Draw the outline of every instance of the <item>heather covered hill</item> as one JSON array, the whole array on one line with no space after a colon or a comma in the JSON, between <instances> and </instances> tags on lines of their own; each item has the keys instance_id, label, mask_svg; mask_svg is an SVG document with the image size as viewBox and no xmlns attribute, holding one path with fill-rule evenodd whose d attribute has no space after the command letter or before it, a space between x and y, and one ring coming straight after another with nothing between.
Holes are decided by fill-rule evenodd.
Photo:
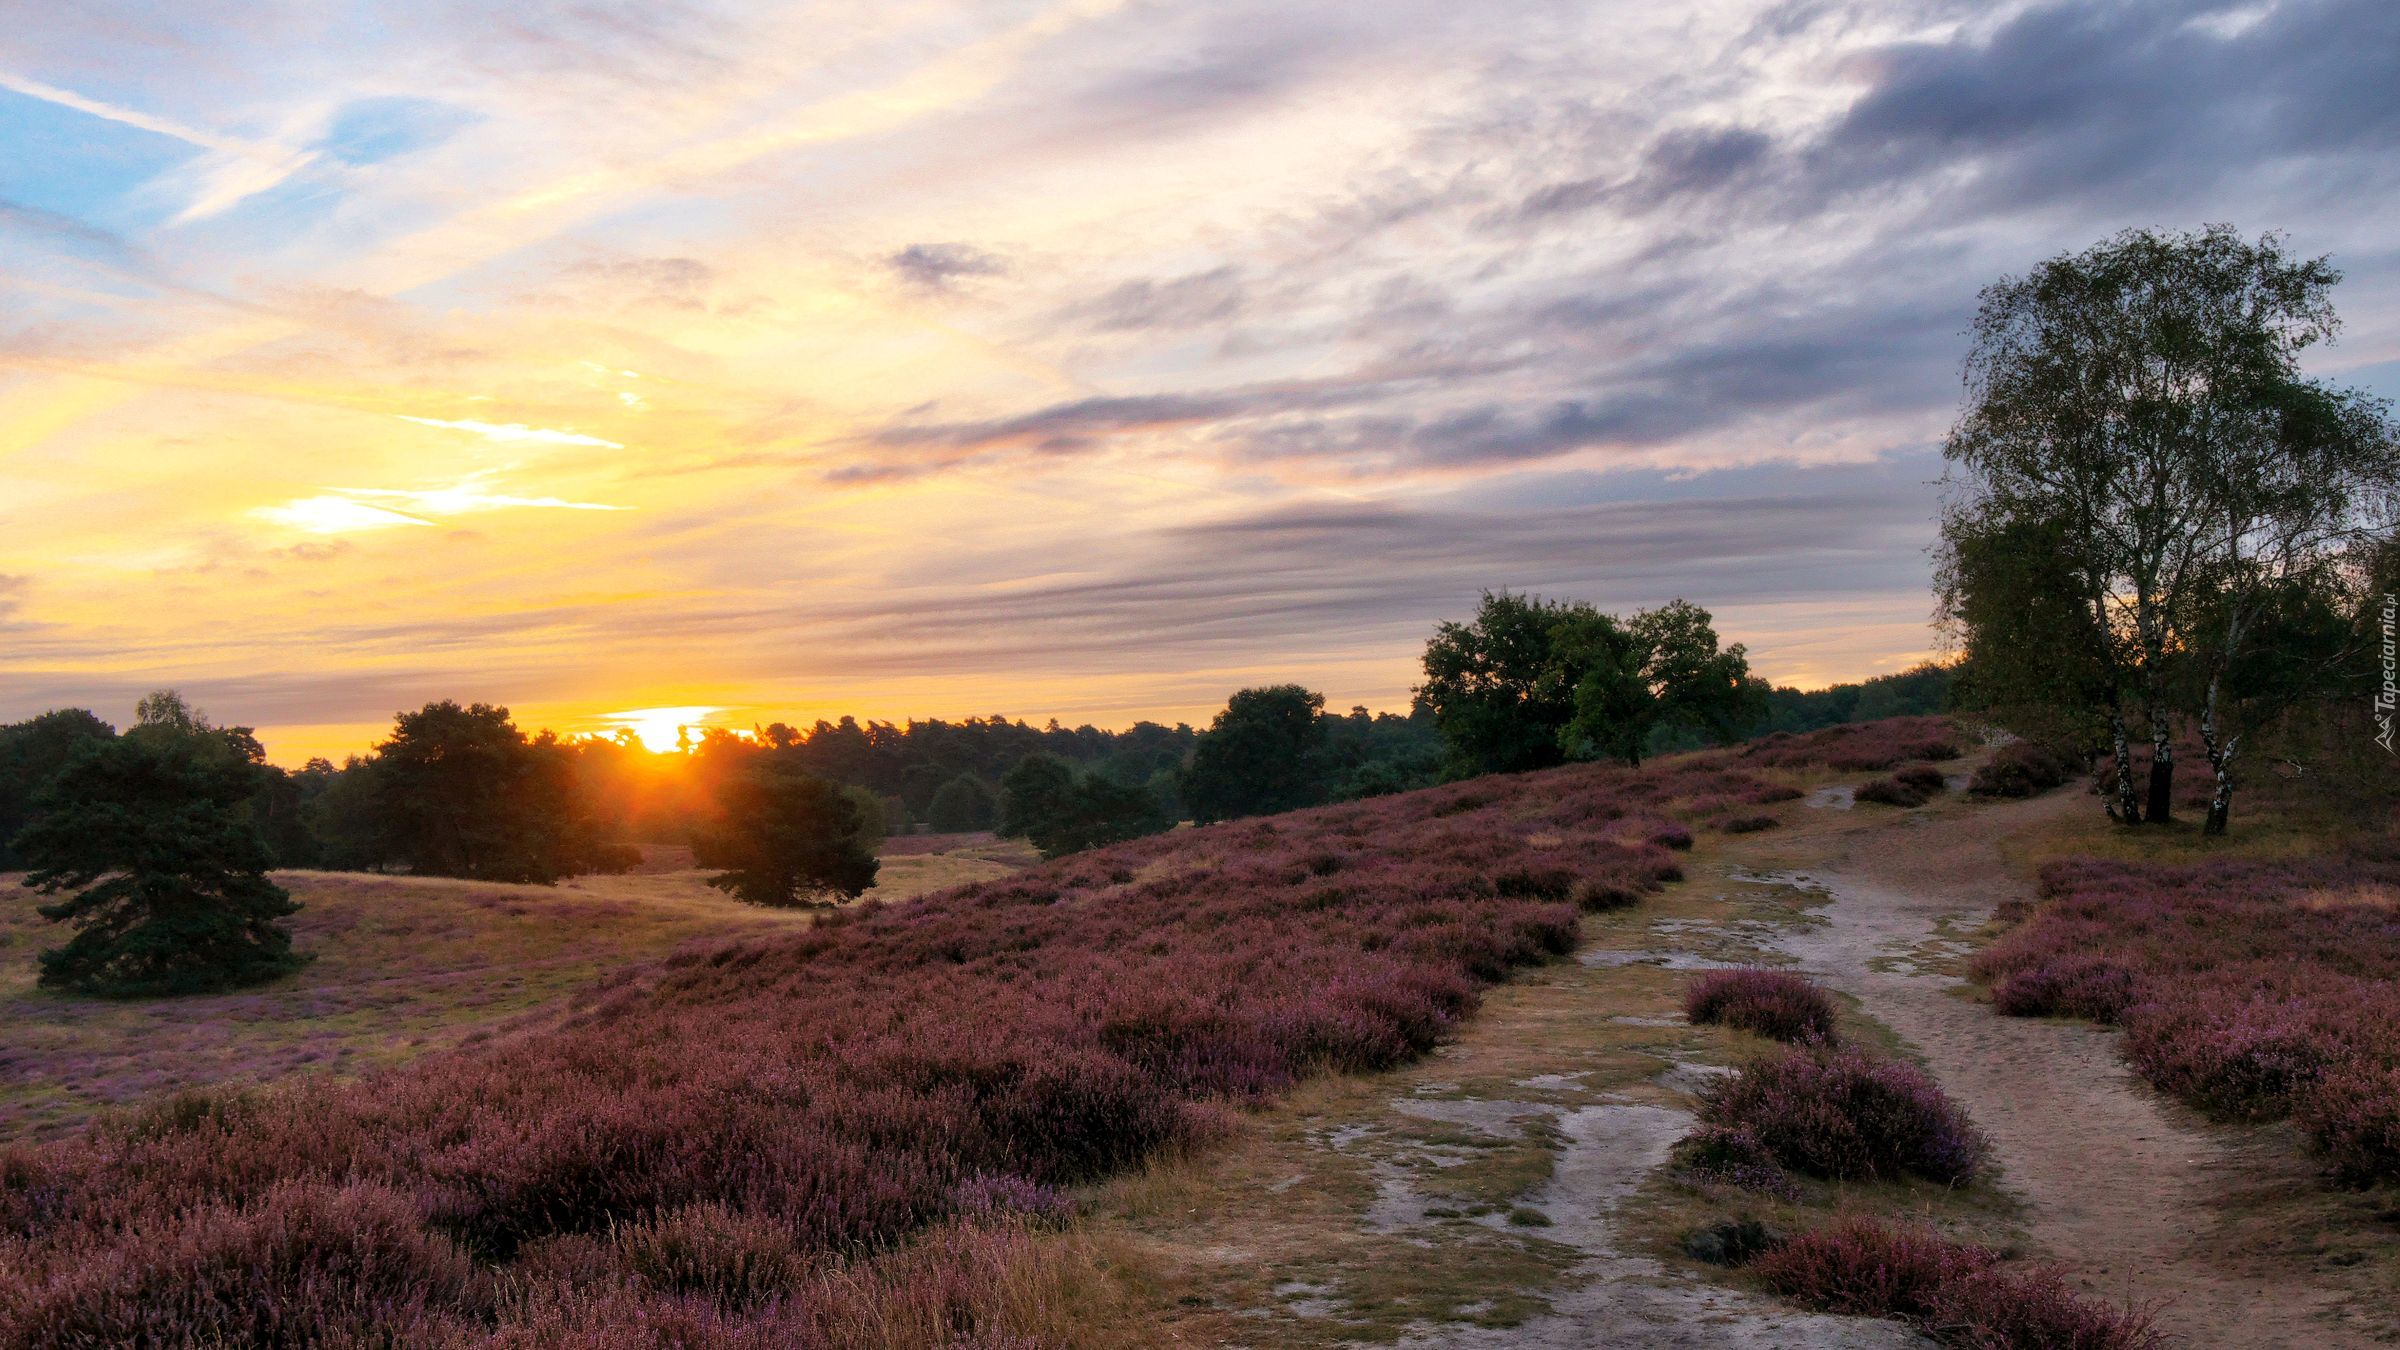
<instances>
[{"instance_id":1,"label":"heather covered hill","mask_svg":"<svg viewBox=\"0 0 2400 1350\"><path fill-rule=\"evenodd\" d=\"M1693 826L1728 810L1796 795L1776 772L1720 758L1631 769L1585 764L1154 837L897 905L864 905L804 930L740 937L632 974L568 1023L433 1056L356 1081L188 1097L109 1119L77 1138L0 1152L0 1264L18 1275L0 1294L0 1344L318 1344L395 1337L411 1343L608 1344L602 1329L635 1321L701 1344L883 1344L930 1306L943 1343L1017 1326L992 1254L1006 1226L1060 1213L1069 1188L1218 1133L1226 1110L1264 1101L1312 1074L1389 1067L1425 1053L1476 1006L1479 989L1575 945L1578 908L1622 907L1677 875ZM940 1240L864 1268L930 1227Z\"/></svg>"},{"instance_id":2,"label":"heather covered hill","mask_svg":"<svg viewBox=\"0 0 2400 1350\"><path fill-rule=\"evenodd\" d=\"M289 921L297 948L312 958L296 974L253 989L160 1000L105 999L35 991L35 951L57 942L57 930L34 912L41 897L0 875L0 1139L51 1138L75 1131L96 1111L175 1091L226 1084L261 1084L300 1074L356 1075L551 1016L607 974L665 955L685 943L806 926L813 914L748 906L705 885L686 848L651 848L652 861L625 875L576 877L554 887L382 874L285 871L274 876L303 906ZM906 836L888 842L874 897L896 899L1008 872L1031 857L1022 845L972 836Z\"/></svg>"}]
</instances>

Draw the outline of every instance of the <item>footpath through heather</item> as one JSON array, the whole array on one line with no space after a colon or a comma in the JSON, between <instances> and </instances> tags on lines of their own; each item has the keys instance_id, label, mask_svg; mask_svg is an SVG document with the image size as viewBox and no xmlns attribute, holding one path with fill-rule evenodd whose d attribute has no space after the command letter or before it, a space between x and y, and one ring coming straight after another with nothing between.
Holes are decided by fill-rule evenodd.
<instances>
[{"instance_id":1,"label":"footpath through heather","mask_svg":"<svg viewBox=\"0 0 2400 1350\"><path fill-rule=\"evenodd\" d=\"M2262 1185L2314 1187L2313 1170L2281 1141L2211 1127L2142 1084L2120 1060L2113 1033L2077 1022L2002 1017L1969 997L1958 969L1972 935L2007 901L2033 899L2031 880L2004 855L2004 843L2095 809L2088 794L2069 788L2024 803L1972 804L1954 798L1929 812L1820 809L1794 821L1794 830L1727 849L1720 864L1729 880L1791 888L1812 922L1782 929L1772 943L1815 980L1857 998L1865 1012L1898 1035L1993 1138L2003 1186L2023 1203L2021 1219L2036 1253L2061 1264L2084 1289L2110 1299L2155 1305L2160 1329L2193 1346L2326 1347L2372 1344L2338 1321L2339 1291L2263 1253L2247 1252L2228 1229L2226 1200Z\"/></svg>"},{"instance_id":2,"label":"footpath through heather","mask_svg":"<svg viewBox=\"0 0 2400 1350\"><path fill-rule=\"evenodd\" d=\"M1693 969L1784 962L1850 997L1897 1053L1919 1058L1992 1137L1999 1184L1897 1199L1902 1208L1955 1221L2056 1264L2093 1296L2153 1306L2161 1329L2186 1346L2331 1347L2374 1344L2307 1260L2242 1229L2243 1197L2306 1195L2319 1186L2310 1165L2274 1134L2213 1127L2148 1090L2121 1064L2111 1033L2080 1024L2000 1017L1969 995L1964 960L2002 902L2031 898L2031 879L2009 847L2070 826L2093 802L2071 787L2024 803L1972 803L1953 787L1921 811L1868 806L1835 789L1787 806L1779 829L1712 840L1690 857L1689 880L1633 910L1587 917L1578 958L1506 984L1434 1058L1393 1073L1331 1080L1255 1120L1228 1148L1149 1173L1103 1197L1092 1230L1108 1266L1138 1288L1151 1334L1187 1344L1278 1346L1883 1346L1924 1343L1897 1324L1803 1314L1673 1252L1673 1234L1706 1212L1668 1183L1670 1144L1690 1127L1698 1096L1745 1053L1715 1029L1690 1027L1680 1015L1681 988Z\"/></svg>"}]
</instances>

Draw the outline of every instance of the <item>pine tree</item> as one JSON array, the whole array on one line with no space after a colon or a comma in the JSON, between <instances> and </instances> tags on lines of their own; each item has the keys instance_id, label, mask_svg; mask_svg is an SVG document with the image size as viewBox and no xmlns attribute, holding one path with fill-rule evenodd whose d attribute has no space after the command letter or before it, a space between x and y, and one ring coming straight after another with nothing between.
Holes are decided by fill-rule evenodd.
<instances>
[{"instance_id":1,"label":"pine tree","mask_svg":"<svg viewBox=\"0 0 2400 1350\"><path fill-rule=\"evenodd\" d=\"M156 722L139 726L118 739L90 743L58 773L38 799L39 818L14 841L16 850L32 869L27 883L46 894L72 893L38 912L79 930L63 947L41 953L43 986L116 996L192 993L250 984L284 975L303 963L278 921L300 908L265 875L271 861L247 807L260 779L254 741L196 723Z\"/></svg>"},{"instance_id":2,"label":"pine tree","mask_svg":"<svg viewBox=\"0 0 2400 1350\"><path fill-rule=\"evenodd\" d=\"M695 837L695 858L702 867L720 870L707 883L751 903L774 907L797 907L856 897L873 886L880 865L864 836L860 806L838 785L769 760L731 777L719 791L718 822Z\"/></svg>"}]
</instances>

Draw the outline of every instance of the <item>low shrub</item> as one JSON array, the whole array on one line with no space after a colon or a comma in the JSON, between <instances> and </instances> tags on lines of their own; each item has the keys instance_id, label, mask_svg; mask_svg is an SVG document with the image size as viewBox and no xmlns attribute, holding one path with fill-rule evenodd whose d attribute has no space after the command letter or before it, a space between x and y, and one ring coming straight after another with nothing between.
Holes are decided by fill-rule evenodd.
<instances>
[{"instance_id":1,"label":"low shrub","mask_svg":"<svg viewBox=\"0 0 2400 1350\"><path fill-rule=\"evenodd\" d=\"M1943 790L1946 781L1940 770L1929 765L1913 765L1883 778L1872 780L1856 789L1856 800L1910 808L1922 805Z\"/></svg>"},{"instance_id":2,"label":"low shrub","mask_svg":"<svg viewBox=\"0 0 2400 1350\"><path fill-rule=\"evenodd\" d=\"M1935 1314L1943 1287L1994 1267L1999 1258L1991 1249L1946 1239L1928 1229L1894 1227L1862 1218L1844 1219L1797 1236L1753 1261L1751 1269L1771 1291L1811 1308L1841 1315L1925 1319Z\"/></svg>"},{"instance_id":3,"label":"low shrub","mask_svg":"<svg viewBox=\"0 0 2400 1350\"><path fill-rule=\"evenodd\" d=\"M1670 824L1657 827L1647 837L1647 842L1656 846L1677 851L1689 851L1694 845L1694 837L1689 829L1679 824Z\"/></svg>"},{"instance_id":4,"label":"low shrub","mask_svg":"<svg viewBox=\"0 0 2400 1350\"><path fill-rule=\"evenodd\" d=\"M1873 722L1841 724L1803 735L1775 734L1753 742L1734 753L1742 761L1775 768L1822 768L1845 772L1874 772L1913 760L1944 761L1961 754L1962 736L1946 718L1927 716L1891 718Z\"/></svg>"},{"instance_id":5,"label":"low shrub","mask_svg":"<svg viewBox=\"0 0 2400 1350\"><path fill-rule=\"evenodd\" d=\"M1724 833L1735 834L1758 832L1778 827L1780 822L1777 817L1765 814L1747 814L1721 817L1714 822L1715 828Z\"/></svg>"},{"instance_id":6,"label":"low shrub","mask_svg":"<svg viewBox=\"0 0 2400 1350\"><path fill-rule=\"evenodd\" d=\"M1787 1200L1797 1198L1797 1189L1765 1144L1747 1129L1703 1126L1676 1142L1671 1155L1687 1181L1702 1185L1726 1185Z\"/></svg>"},{"instance_id":7,"label":"low shrub","mask_svg":"<svg viewBox=\"0 0 2400 1350\"><path fill-rule=\"evenodd\" d=\"M1747 1264L1762 1254L1782 1245L1783 1238L1758 1220L1745 1218L1721 1220L1687 1232L1679 1244L1687 1256L1711 1265L1738 1266Z\"/></svg>"},{"instance_id":8,"label":"low shrub","mask_svg":"<svg viewBox=\"0 0 2400 1350\"><path fill-rule=\"evenodd\" d=\"M2298 1093L2315 1085L2341 1051L2337 1039L2320 1026L2308 1002L2260 997L2237 1002L2222 1000L2176 1003L2149 1008L2127 1026L2123 1050L2141 1075L2161 1089L2225 1118L2267 1121L2288 1114Z\"/></svg>"},{"instance_id":9,"label":"low shrub","mask_svg":"<svg viewBox=\"0 0 2400 1350\"><path fill-rule=\"evenodd\" d=\"M1842 1315L1890 1317L1910 1322L1943 1344L1985 1350L2146 1350L2164 1344L2146 1311L2096 1304L2074 1293L2054 1269L2006 1266L1989 1248L1953 1241L1927 1229L1894 1227L1863 1219L1846 1219L1793 1238L1756 1257L1749 1267L1768 1288L1805 1306Z\"/></svg>"},{"instance_id":10,"label":"low shrub","mask_svg":"<svg viewBox=\"0 0 2400 1350\"><path fill-rule=\"evenodd\" d=\"M1831 1042L1836 1036L1836 1012L1830 997L1804 978L1785 971L1751 968L1705 972L1694 980L1686 989L1685 1007L1688 1020L1700 1024L1722 1024L1771 1039L1789 1042Z\"/></svg>"},{"instance_id":11,"label":"low shrub","mask_svg":"<svg viewBox=\"0 0 2400 1350\"><path fill-rule=\"evenodd\" d=\"M1967 790L1972 796L1994 798L2031 798L2063 785L2075 775L2075 767L2068 759L2050 748L2035 742L2019 740L2001 747L1972 775Z\"/></svg>"},{"instance_id":12,"label":"low shrub","mask_svg":"<svg viewBox=\"0 0 2400 1350\"><path fill-rule=\"evenodd\" d=\"M2105 955L2075 954L2054 957L2007 972L1992 988L1994 1006L2004 1014L2016 1016L2068 1015L2112 1025L2141 998L2140 985L2132 971L2116 960Z\"/></svg>"},{"instance_id":13,"label":"low shrub","mask_svg":"<svg viewBox=\"0 0 2400 1350\"><path fill-rule=\"evenodd\" d=\"M1757 1060L1704 1096L1700 1112L1702 1122L1753 1134L1778 1164L1800 1173L1830 1179L1895 1178L1909 1174L1952 1185L1973 1179L1988 1148L1982 1136L1932 1079L1911 1065L1873 1059L1854 1049L1811 1047L1783 1051Z\"/></svg>"}]
</instances>

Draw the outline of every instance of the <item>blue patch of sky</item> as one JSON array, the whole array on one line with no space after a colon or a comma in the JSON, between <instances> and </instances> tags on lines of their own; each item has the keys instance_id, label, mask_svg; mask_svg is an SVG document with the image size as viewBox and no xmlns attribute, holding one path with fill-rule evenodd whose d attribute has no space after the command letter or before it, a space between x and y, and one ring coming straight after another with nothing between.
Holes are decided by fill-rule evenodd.
<instances>
[{"instance_id":1,"label":"blue patch of sky","mask_svg":"<svg viewBox=\"0 0 2400 1350\"><path fill-rule=\"evenodd\" d=\"M174 207L137 191L143 184L203 152L174 137L135 128L7 90L0 92L0 199L119 232L147 227L172 214Z\"/></svg>"},{"instance_id":2,"label":"blue patch of sky","mask_svg":"<svg viewBox=\"0 0 2400 1350\"><path fill-rule=\"evenodd\" d=\"M436 145L481 118L471 111L435 101L401 96L362 99L345 105L334 118L319 146L328 157L348 165L361 166L384 162Z\"/></svg>"}]
</instances>

